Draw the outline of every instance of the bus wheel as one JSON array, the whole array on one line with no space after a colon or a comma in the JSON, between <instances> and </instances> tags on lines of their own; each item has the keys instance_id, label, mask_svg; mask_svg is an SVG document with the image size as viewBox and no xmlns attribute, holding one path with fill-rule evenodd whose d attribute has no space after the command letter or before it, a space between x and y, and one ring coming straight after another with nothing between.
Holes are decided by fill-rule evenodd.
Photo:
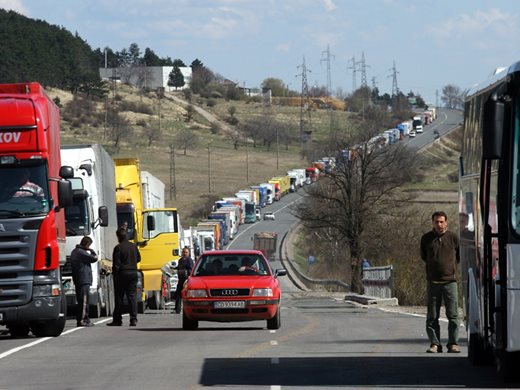
<instances>
[{"instance_id":1,"label":"bus wheel","mask_svg":"<svg viewBox=\"0 0 520 390\"><path fill-rule=\"evenodd\" d=\"M492 355L484 348L484 344L482 339L477 333L473 333L469 334L468 341L468 357L473 365L489 365L493 363Z\"/></svg>"}]
</instances>

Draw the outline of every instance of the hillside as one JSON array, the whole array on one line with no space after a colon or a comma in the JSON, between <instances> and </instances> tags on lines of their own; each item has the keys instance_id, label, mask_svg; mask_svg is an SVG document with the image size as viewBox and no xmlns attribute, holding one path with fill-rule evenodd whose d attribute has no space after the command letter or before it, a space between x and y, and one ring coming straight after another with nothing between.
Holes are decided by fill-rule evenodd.
<instances>
[{"instance_id":1,"label":"hillside","mask_svg":"<svg viewBox=\"0 0 520 390\"><path fill-rule=\"evenodd\" d=\"M114 142L110 140L110 126L105 130L103 121L94 124L93 114L104 118L105 102L92 103L94 108L89 117L84 115L82 121L65 119L73 99L70 93L55 89L47 89L52 98L58 97L62 107L62 144L87 143L101 143L114 158L135 156L139 158L143 168L158 177L166 184L167 194L167 207L177 207L180 211L182 225L187 225L202 212L209 210L208 201L233 193L246 186L260 183L291 168L305 165L305 161L301 159L298 145L280 146L278 153L275 146L269 150L265 147L240 144L236 151L233 147L233 143L226 133L213 134L211 124L207 119L196 113L190 122L185 122L186 108L174 100L172 94L168 93L160 100L161 136L149 146L146 137L146 129L159 126L159 100L154 93L138 94L136 90L128 86L117 85L117 100L121 106L140 104L147 106L152 111L152 115L131 111L124 111L120 114L129 121L132 136L123 138L118 148L114 147ZM187 149L186 153L175 141L175 136L184 131L192 132L198 139L197 145ZM253 111L261 109L255 106L237 103L237 111L241 117L248 109ZM171 176L171 161L170 144L175 146L175 177ZM176 199L170 199L170 178L175 181ZM182 94L177 94L176 99L183 99ZM222 105L220 100L215 107Z\"/></svg>"}]
</instances>

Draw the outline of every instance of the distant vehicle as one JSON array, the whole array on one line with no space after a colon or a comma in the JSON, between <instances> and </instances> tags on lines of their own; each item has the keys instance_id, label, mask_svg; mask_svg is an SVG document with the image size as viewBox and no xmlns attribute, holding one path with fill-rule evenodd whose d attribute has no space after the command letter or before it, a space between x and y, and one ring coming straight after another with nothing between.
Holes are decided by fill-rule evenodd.
<instances>
[{"instance_id":1,"label":"distant vehicle","mask_svg":"<svg viewBox=\"0 0 520 390\"><path fill-rule=\"evenodd\" d=\"M255 211L256 219L257 221L261 220L261 210L260 208L256 208Z\"/></svg>"},{"instance_id":2,"label":"distant vehicle","mask_svg":"<svg viewBox=\"0 0 520 390\"><path fill-rule=\"evenodd\" d=\"M274 213L270 212L265 212L263 216L263 219L266 220L272 220L274 221L275 219L275 217Z\"/></svg>"},{"instance_id":3,"label":"distant vehicle","mask_svg":"<svg viewBox=\"0 0 520 390\"><path fill-rule=\"evenodd\" d=\"M281 291L278 276L286 276L286 270L280 269L272 270L267 260L260 251L250 250L223 250L207 252L201 255L190 277L182 290L183 308L182 328L186 330L198 329L199 321L226 322L234 322L266 320L268 329L279 329L281 325L280 307Z\"/></svg>"},{"instance_id":4,"label":"distant vehicle","mask_svg":"<svg viewBox=\"0 0 520 390\"><path fill-rule=\"evenodd\" d=\"M416 132L415 130L411 130L409 133L409 137L413 137L412 138L416 136Z\"/></svg>"},{"instance_id":5,"label":"distant vehicle","mask_svg":"<svg viewBox=\"0 0 520 390\"><path fill-rule=\"evenodd\" d=\"M423 131L423 124L422 117L420 116L414 116L413 118L412 125L412 129L416 131L416 133L422 133Z\"/></svg>"}]
</instances>

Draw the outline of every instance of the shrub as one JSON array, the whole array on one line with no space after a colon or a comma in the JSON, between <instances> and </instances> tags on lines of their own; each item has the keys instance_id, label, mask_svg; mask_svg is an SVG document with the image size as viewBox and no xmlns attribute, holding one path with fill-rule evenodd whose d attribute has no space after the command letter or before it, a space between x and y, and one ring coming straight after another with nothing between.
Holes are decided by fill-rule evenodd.
<instances>
[{"instance_id":1,"label":"shrub","mask_svg":"<svg viewBox=\"0 0 520 390\"><path fill-rule=\"evenodd\" d=\"M216 100L211 98L206 101L206 105L209 107L214 107L216 104Z\"/></svg>"}]
</instances>

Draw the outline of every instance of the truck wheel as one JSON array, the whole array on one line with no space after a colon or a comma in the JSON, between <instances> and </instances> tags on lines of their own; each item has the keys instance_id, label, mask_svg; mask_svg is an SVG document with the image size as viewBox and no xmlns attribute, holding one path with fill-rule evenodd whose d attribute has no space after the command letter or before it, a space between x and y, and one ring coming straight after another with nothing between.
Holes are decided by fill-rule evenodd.
<instances>
[{"instance_id":1,"label":"truck wheel","mask_svg":"<svg viewBox=\"0 0 520 390\"><path fill-rule=\"evenodd\" d=\"M186 316L183 312L182 325L183 330L196 330L198 327L198 321L196 320L192 320L186 317Z\"/></svg>"},{"instance_id":2,"label":"truck wheel","mask_svg":"<svg viewBox=\"0 0 520 390\"><path fill-rule=\"evenodd\" d=\"M7 327L12 338L20 338L27 337L29 333L30 328L28 324L8 324Z\"/></svg>"},{"instance_id":3,"label":"truck wheel","mask_svg":"<svg viewBox=\"0 0 520 390\"><path fill-rule=\"evenodd\" d=\"M278 307L277 311L274 317L270 319L267 320L267 329L279 329L281 325L281 321L280 308Z\"/></svg>"}]
</instances>

